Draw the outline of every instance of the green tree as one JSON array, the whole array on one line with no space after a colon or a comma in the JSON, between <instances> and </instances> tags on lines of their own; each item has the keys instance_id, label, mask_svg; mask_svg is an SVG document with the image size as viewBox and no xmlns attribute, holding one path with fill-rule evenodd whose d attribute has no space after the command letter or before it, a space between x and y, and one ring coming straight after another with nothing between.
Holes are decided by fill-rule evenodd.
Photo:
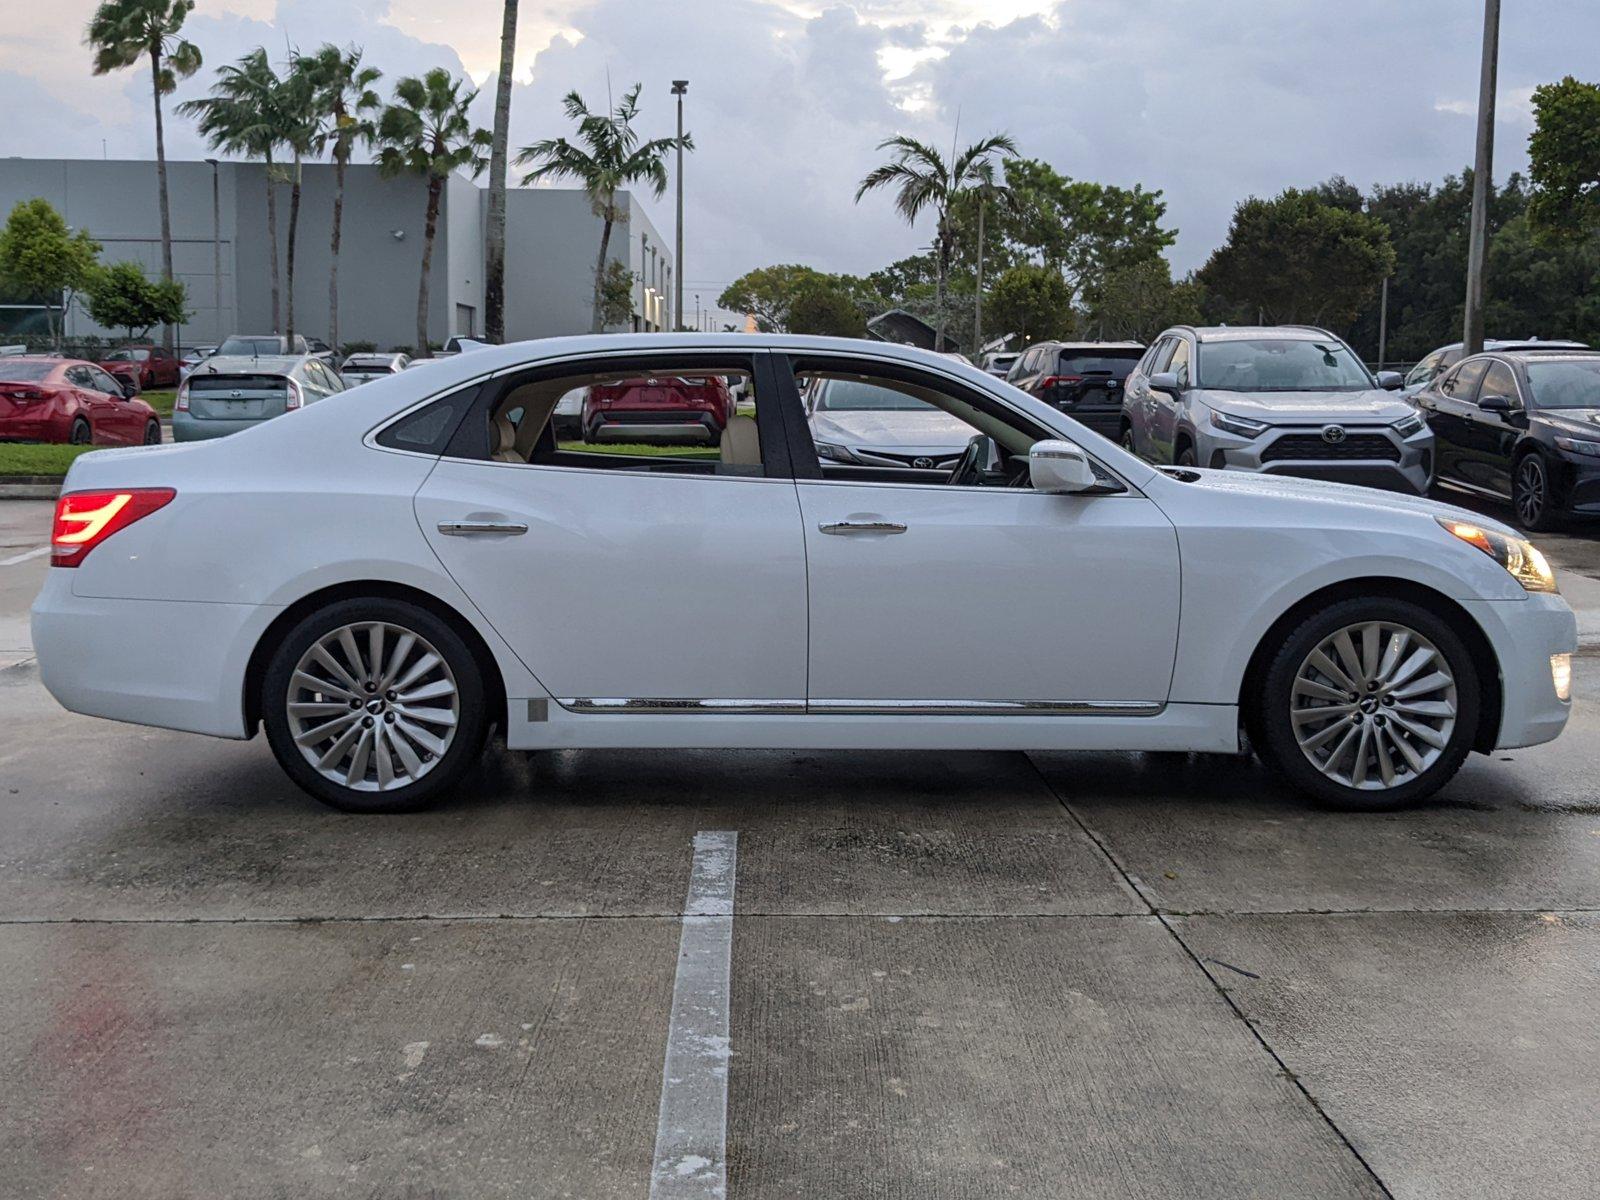
<instances>
[{"instance_id":1,"label":"green tree","mask_svg":"<svg viewBox=\"0 0 1600 1200\"><path fill-rule=\"evenodd\" d=\"M1237 206L1226 240L1196 275L1206 289L1213 316L1249 322L1260 316L1274 323L1342 324L1351 320L1377 294L1381 281L1394 270L1396 258L1386 225L1374 216L1326 204L1314 192L1290 189L1270 201L1251 197Z\"/></svg>"},{"instance_id":2,"label":"green tree","mask_svg":"<svg viewBox=\"0 0 1600 1200\"><path fill-rule=\"evenodd\" d=\"M793 309L806 296L811 315L807 320L817 320L821 308L830 306L843 313L834 298L840 298L854 310L857 332L843 336L858 336L869 310L888 306L868 281L853 276L827 274L799 264L782 264L753 270L739 277L719 295L718 304L722 309L754 315L759 329L764 332L818 332L796 328Z\"/></svg>"},{"instance_id":3,"label":"green tree","mask_svg":"<svg viewBox=\"0 0 1600 1200\"><path fill-rule=\"evenodd\" d=\"M821 277L803 285L789 304L785 327L789 333L844 337L864 337L866 333L865 319L861 308L848 288L835 279Z\"/></svg>"},{"instance_id":4,"label":"green tree","mask_svg":"<svg viewBox=\"0 0 1600 1200\"><path fill-rule=\"evenodd\" d=\"M603 331L602 293L611 236L620 211L616 196L619 190L635 185L649 188L658 199L666 190L668 179L665 161L667 153L679 147L693 151L692 135L687 134L642 142L634 127L642 85L636 83L610 113L592 113L577 91L569 92L562 103L567 118L576 123L576 144L563 137L544 139L522 149L516 159L517 166L535 166L523 179L524 186L544 180L573 179L582 185L588 194L592 208L603 224L594 277L594 299L591 332Z\"/></svg>"},{"instance_id":5,"label":"green tree","mask_svg":"<svg viewBox=\"0 0 1600 1200\"><path fill-rule=\"evenodd\" d=\"M1535 230L1548 236L1583 237L1600 230L1600 85L1582 82L1569 75L1558 82L1537 87L1532 95L1536 126L1529 139L1530 177L1534 189L1528 213Z\"/></svg>"},{"instance_id":6,"label":"green tree","mask_svg":"<svg viewBox=\"0 0 1600 1200\"><path fill-rule=\"evenodd\" d=\"M156 324L179 325L187 318L184 285L176 280L150 280L141 265L135 262L124 261L95 269L90 275L86 289L89 313L94 321L104 327L125 329L129 341L139 339Z\"/></svg>"},{"instance_id":7,"label":"green tree","mask_svg":"<svg viewBox=\"0 0 1600 1200\"><path fill-rule=\"evenodd\" d=\"M946 292L950 263L959 236L950 219L951 209L964 191L996 187L995 162L1018 153L1013 138L1004 133L991 135L967 147L949 162L931 145L901 134L879 143L878 150L891 150L891 160L870 171L859 184L855 196L857 204L869 191L892 187L896 190L895 207L908 224L914 226L921 213L931 210L935 217L936 294L935 349L945 349Z\"/></svg>"},{"instance_id":8,"label":"green tree","mask_svg":"<svg viewBox=\"0 0 1600 1200\"><path fill-rule=\"evenodd\" d=\"M404 77L395 84L394 102L385 108L378 125L381 172L388 177L406 173L422 176L426 185L424 237L417 308L416 354L420 358L428 353L427 323L431 262L444 181L456 170L466 170L475 178L487 165L484 153L492 141L490 131L473 127L467 114L477 91L462 92L462 83L442 68L433 68L421 77Z\"/></svg>"},{"instance_id":9,"label":"green tree","mask_svg":"<svg viewBox=\"0 0 1600 1200\"><path fill-rule=\"evenodd\" d=\"M485 224L485 336L491 343L504 341L504 302L507 170L510 114L519 0L503 0L500 58L497 75Z\"/></svg>"},{"instance_id":10,"label":"green tree","mask_svg":"<svg viewBox=\"0 0 1600 1200\"><path fill-rule=\"evenodd\" d=\"M60 350L62 331L55 318L55 305L59 304L63 318L69 309L74 295L86 286L95 268L101 247L85 230L70 231L64 219L45 199L37 198L16 203L0 233L0 281L17 296L43 299L52 346Z\"/></svg>"},{"instance_id":11,"label":"green tree","mask_svg":"<svg viewBox=\"0 0 1600 1200\"><path fill-rule=\"evenodd\" d=\"M1110 270L1097 287L1097 304L1089 313L1089 323L1101 336L1111 339L1127 339L1148 342L1171 325L1199 323L1202 318L1200 287L1190 280L1173 282L1168 264L1162 257Z\"/></svg>"},{"instance_id":12,"label":"green tree","mask_svg":"<svg viewBox=\"0 0 1600 1200\"><path fill-rule=\"evenodd\" d=\"M329 43L304 60L304 69L312 80L318 124L315 133L315 152L331 154L335 168L335 184L332 213L329 284L329 345L340 346L338 287L346 169L357 145L370 145L377 136L375 115L382 107L381 99L373 88L382 75L377 68L362 65L363 50L355 45L343 49Z\"/></svg>"},{"instance_id":13,"label":"green tree","mask_svg":"<svg viewBox=\"0 0 1600 1200\"><path fill-rule=\"evenodd\" d=\"M274 332L283 330L280 273L280 253L277 218L275 152L282 145L285 120L280 110L284 93L284 83L270 63L266 50L259 48L241 57L237 62L219 68L207 98L183 102L177 111L195 120L199 130L212 148L224 154L258 157L264 161L268 235L271 318Z\"/></svg>"},{"instance_id":14,"label":"green tree","mask_svg":"<svg viewBox=\"0 0 1600 1200\"><path fill-rule=\"evenodd\" d=\"M1004 331L1020 339L1023 344L1046 338L1065 337L1073 327L1072 297L1070 288L1057 269L1039 264L1021 263L1008 268L997 277L988 299L991 328Z\"/></svg>"},{"instance_id":15,"label":"green tree","mask_svg":"<svg viewBox=\"0 0 1600 1200\"><path fill-rule=\"evenodd\" d=\"M193 75L202 63L199 47L179 36L179 31L194 6L194 0L105 0L97 9L86 30L85 39L94 53L93 74L101 75L149 60L154 110L163 280L170 282L174 277L170 210L161 97L174 91L178 79ZM169 324L164 331L164 345L171 350L174 330Z\"/></svg>"},{"instance_id":16,"label":"green tree","mask_svg":"<svg viewBox=\"0 0 1600 1200\"><path fill-rule=\"evenodd\" d=\"M633 313L633 297L638 278L622 261L612 260L607 264L602 283L600 302L602 322L606 326L623 325L629 322Z\"/></svg>"}]
</instances>

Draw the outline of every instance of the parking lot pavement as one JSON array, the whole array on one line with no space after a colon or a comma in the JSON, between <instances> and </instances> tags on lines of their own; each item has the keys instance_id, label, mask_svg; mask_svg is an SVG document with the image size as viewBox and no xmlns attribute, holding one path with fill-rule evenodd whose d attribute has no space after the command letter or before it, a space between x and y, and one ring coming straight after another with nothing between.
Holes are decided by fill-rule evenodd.
<instances>
[{"instance_id":1,"label":"parking lot pavement","mask_svg":"<svg viewBox=\"0 0 1600 1200\"><path fill-rule=\"evenodd\" d=\"M323 809L285 782L266 749L64 715L43 691L25 647L0 677L0 1027L0 1151L7 1197L647 1197L653 1170L697 1186L707 1162L661 1156L664 1066L681 1006L706 1002L693 988L676 999L696 834L737 833L737 888L725 974L727 1043L701 1038L724 1111L727 1195L741 1197L1577 1196L1591 1194L1600 1053L1592 1017L1600 869L1600 655L1578 658L1579 704L1569 733L1550 746L1474 759L1437 801L1407 812L1365 817L1312 811L1244 760L1208 756L646 752L492 753L451 804L426 815L362 818ZM45 563L40 556L0 569L0 631L20 629ZM42 543L40 505L0 504L0 560ZM1586 545L1551 552L1582 569Z\"/></svg>"}]
</instances>

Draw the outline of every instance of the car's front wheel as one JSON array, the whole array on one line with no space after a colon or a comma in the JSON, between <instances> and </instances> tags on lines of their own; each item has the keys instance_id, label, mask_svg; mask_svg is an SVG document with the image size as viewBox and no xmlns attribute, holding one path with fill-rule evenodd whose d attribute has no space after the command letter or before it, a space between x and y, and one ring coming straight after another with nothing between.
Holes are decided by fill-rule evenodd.
<instances>
[{"instance_id":1,"label":"car's front wheel","mask_svg":"<svg viewBox=\"0 0 1600 1200\"><path fill-rule=\"evenodd\" d=\"M1265 760L1297 787L1328 805L1353 810L1383 810L1425 798L1443 786L1458 770L1475 740L1480 708L1480 682L1470 654L1449 623L1426 607L1397 598L1354 599L1337 602L1308 617L1280 644L1265 673L1260 695L1253 698L1252 739Z\"/></svg>"},{"instance_id":2,"label":"car's front wheel","mask_svg":"<svg viewBox=\"0 0 1600 1200\"><path fill-rule=\"evenodd\" d=\"M1518 461L1513 471L1512 486L1513 505L1522 528L1537 532L1550 530L1556 524L1556 515L1553 503L1550 475L1544 460L1539 453L1530 451Z\"/></svg>"},{"instance_id":3,"label":"car's front wheel","mask_svg":"<svg viewBox=\"0 0 1600 1200\"><path fill-rule=\"evenodd\" d=\"M487 731L483 677L470 648L448 623L426 609L397 599L375 598L338 601L301 620L279 643L265 672L261 708L268 740L281 766L302 789L337 808L360 812L414 811L435 802L468 771L480 755Z\"/></svg>"}]
</instances>

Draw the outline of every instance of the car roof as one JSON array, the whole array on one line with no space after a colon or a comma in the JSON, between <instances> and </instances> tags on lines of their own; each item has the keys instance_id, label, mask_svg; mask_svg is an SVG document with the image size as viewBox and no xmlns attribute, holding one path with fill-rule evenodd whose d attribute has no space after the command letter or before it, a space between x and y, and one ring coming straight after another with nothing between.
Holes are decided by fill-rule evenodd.
<instances>
[{"instance_id":1,"label":"car roof","mask_svg":"<svg viewBox=\"0 0 1600 1200\"><path fill-rule=\"evenodd\" d=\"M1555 361L1594 361L1600 358L1600 350L1554 347L1550 349L1519 348L1486 350L1482 355L1469 357L1494 357L1521 363Z\"/></svg>"},{"instance_id":2,"label":"car roof","mask_svg":"<svg viewBox=\"0 0 1600 1200\"><path fill-rule=\"evenodd\" d=\"M1173 330L1190 332L1200 342L1216 342L1242 340L1296 340L1323 339L1342 340L1327 330L1312 325L1287 324L1270 326L1176 326Z\"/></svg>"},{"instance_id":3,"label":"car roof","mask_svg":"<svg viewBox=\"0 0 1600 1200\"><path fill-rule=\"evenodd\" d=\"M386 353L382 352L363 352L349 355L345 361L346 365L354 363L370 363L375 364L390 363L403 356L401 352Z\"/></svg>"},{"instance_id":4,"label":"car roof","mask_svg":"<svg viewBox=\"0 0 1600 1200\"><path fill-rule=\"evenodd\" d=\"M1146 348L1144 344L1136 341L1062 341L1053 343L1059 348L1065 350L1094 350L1117 349L1142 350Z\"/></svg>"}]
</instances>

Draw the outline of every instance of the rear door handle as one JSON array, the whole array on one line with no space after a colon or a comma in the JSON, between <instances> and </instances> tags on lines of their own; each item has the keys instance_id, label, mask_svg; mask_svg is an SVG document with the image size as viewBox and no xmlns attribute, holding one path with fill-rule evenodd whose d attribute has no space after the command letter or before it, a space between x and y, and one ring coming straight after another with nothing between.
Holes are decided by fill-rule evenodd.
<instances>
[{"instance_id":1,"label":"rear door handle","mask_svg":"<svg viewBox=\"0 0 1600 1200\"><path fill-rule=\"evenodd\" d=\"M869 534L898 534L906 532L907 526L902 523L886 521L846 521L818 524L819 531L825 534L838 535Z\"/></svg>"},{"instance_id":2,"label":"rear door handle","mask_svg":"<svg viewBox=\"0 0 1600 1200\"><path fill-rule=\"evenodd\" d=\"M456 536L491 535L519 535L527 533L528 527L525 523L494 521L467 521L465 522L440 522L437 527L441 534Z\"/></svg>"}]
</instances>

